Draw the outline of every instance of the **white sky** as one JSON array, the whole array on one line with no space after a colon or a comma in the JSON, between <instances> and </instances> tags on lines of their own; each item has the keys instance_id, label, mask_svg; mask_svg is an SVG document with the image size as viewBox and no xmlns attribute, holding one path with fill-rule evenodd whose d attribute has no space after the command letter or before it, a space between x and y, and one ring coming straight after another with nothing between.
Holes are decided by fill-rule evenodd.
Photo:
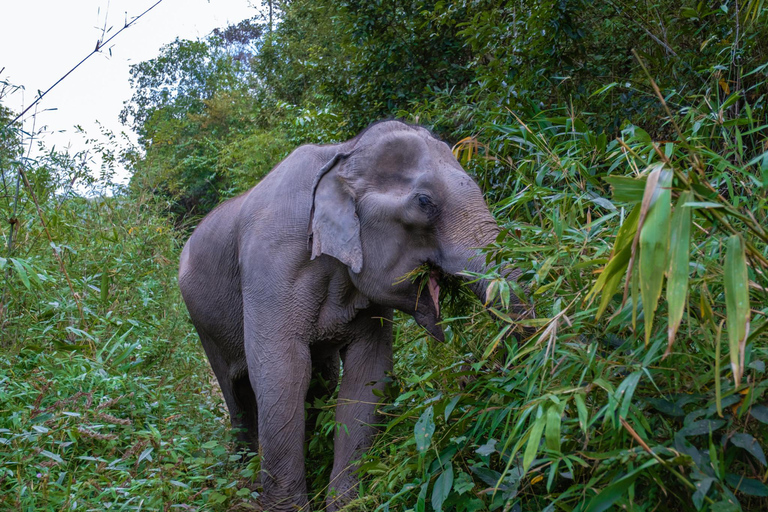
<instances>
[{"instance_id":1,"label":"white sky","mask_svg":"<svg viewBox=\"0 0 768 512\"><path fill-rule=\"evenodd\" d=\"M75 133L74 125L82 126L91 138L100 135L95 120L118 134L125 129L117 119L124 103L132 95L128 81L130 64L156 57L160 47L176 38L193 39L205 36L215 28L235 23L259 14L250 0L163 0L160 4L113 40L110 47L93 56L49 93L38 106L39 111L55 108L38 114L36 125L47 127L44 139L47 146L68 147L73 151L84 149L83 136ZM0 78L26 89L4 98L3 104L18 113L35 99L38 90L44 91L95 48L104 26L113 28L104 39L108 38L123 26L127 15L128 19L137 16L157 1L155 0L0 0L0 70ZM28 130L32 129L31 118L28 113L24 127Z\"/></svg>"}]
</instances>

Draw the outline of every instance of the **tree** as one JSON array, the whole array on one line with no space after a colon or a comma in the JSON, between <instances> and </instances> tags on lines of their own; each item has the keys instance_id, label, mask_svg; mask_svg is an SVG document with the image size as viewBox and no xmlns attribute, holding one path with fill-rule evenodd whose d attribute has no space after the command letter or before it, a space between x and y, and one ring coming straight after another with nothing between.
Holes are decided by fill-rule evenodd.
<instances>
[{"instance_id":1,"label":"tree","mask_svg":"<svg viewBox=\"0 0 768 512\"><path fill-rule=\"evenodd\" d=\"M158 57L132 66L130 79L134 92L121 114L121 120L136 130L144 154L135 159L132 185L137 188L156 190L174 199L176 214L205 213L222 200L241 189L235 182L234 175L221 167L224 155L232 153L228 146L251 136L257 130L269 127L273 114L261 107L268 99L251 69L252 60L259 47L263 27L252 20L246 20L236 25L215 31L203 40L177 40L163 47ZM266 151L269 156L274 159L274 151Z\"/></svg>"}]
</instances>

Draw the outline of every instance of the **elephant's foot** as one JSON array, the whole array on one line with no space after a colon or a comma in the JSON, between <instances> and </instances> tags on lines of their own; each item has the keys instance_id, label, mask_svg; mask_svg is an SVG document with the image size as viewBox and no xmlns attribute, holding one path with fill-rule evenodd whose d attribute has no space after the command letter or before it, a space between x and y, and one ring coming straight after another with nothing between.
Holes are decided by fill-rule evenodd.
<instances>
[{"instance_id":1,"label":"elephant's foot","mask_svg":"<svg viewBox=\"0 0 768 512\"><path fill-rule=\"evenodd\" d=\"M262 496L260 507L256 509L265 512L311 512L311 509L305 495L300 500L298 496L294 496L278 498L273 496Z\"/></svg>"},{"instance_id":2,"label":"elephant's foot","mask_svg":"<svg viewBox=\"0 0 768 512\"><path fill-rule=\"evenodd\" d=\"M269 477L262 468L261 478L263 489L260 499L260 504L264 512L311 512L311 509L305 487L294 482L288 485L277 483Z\"/></svg>"},{"instance_id":3,"label":"elephant's foot","mask_svg":"<svg viewBox=\"0 0 768 512\"><path fill-rule=\"evenodd\" d=\"M329 486L329 490L326 500L326 510L329 512L335 512L341 510L353 501L358 497L357 480L351 474L347 473L337 478L335 483Z\"/></svg>"}]
</instances>

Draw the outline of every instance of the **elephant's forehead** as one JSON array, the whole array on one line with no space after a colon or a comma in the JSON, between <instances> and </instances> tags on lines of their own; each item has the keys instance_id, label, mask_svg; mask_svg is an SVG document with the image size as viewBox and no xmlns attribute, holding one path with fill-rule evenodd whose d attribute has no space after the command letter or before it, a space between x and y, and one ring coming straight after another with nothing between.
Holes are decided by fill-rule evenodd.
<instances>
[{"instance_id":1,"label":"elephant's forehead","mask_svg":"<svg viewBox=\"0 0 768 512\"><path fill-rule=\"evenodd\" d=\"M431 158L431 152L425 140L415 133L404 133L400 133L383 135L363 149L362 153L368 153L368 157L380 168L384 171L389 170L395 171L399 169L418 166L422 162Z\"/></svg>"},{"instance_id":2,"label":"elephant's forehead","mask_svg":"<svg viewBox=\"0 0 768 512\"><path fill-rule=\"evenodd\" d=\"M353 165L357 170L386 182L409 182L425 173L437 175L443 172L450 172L455 165L455 159L446 145L434 139L425 137L419 133L411 131L399 131L399 132L383 134L370 141L358 150Z\"/></svg>"}]
</instances>

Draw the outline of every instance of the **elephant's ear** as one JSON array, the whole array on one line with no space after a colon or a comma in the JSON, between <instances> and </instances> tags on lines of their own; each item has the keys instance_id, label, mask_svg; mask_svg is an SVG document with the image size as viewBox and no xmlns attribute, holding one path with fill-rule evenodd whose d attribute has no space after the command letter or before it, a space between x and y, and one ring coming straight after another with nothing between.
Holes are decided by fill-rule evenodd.
<instances>
[{"instance_id":1,"label":"elephant's ear","mask_svg":"<svg viewBox=\"0 0 768 512\"><path fill-rule=\"evenodd\" d=\"M360 224L357 214L354 194L340 172L341 164L350 154L338 154L320 170L315 181L309 231L311 239L311 260L323 254L331 255L349 267L356 273L361 272L363 261L360 234Z\"/></svg>"}]
</instances>

